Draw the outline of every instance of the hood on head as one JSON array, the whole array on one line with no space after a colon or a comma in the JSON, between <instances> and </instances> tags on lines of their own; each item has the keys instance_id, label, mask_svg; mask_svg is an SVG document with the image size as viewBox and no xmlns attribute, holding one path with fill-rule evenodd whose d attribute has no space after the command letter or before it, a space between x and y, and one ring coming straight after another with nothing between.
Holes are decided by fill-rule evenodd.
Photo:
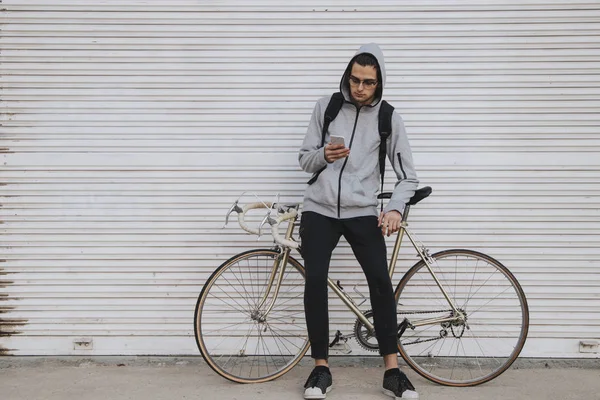
<instances>
[{"instance_id":1,"label":"hood on head","mask_svg":"<svg viewBox=\"0 0 600 400\"><path fill-rule=\"evenodd\" d=\"M352 101L349 90L349 78L352 66L357 56L366 53L375 57L379 66L378 77L379 84L376 90L374 101L372 105L376 105L381 101L383 89L386 81L386 73L383 53L378 45L374 43L370 43L360 47L348 64L348 65L342 77L340 84L340 91L344 96L347 101Z\"/></svg>"}]
</instances>

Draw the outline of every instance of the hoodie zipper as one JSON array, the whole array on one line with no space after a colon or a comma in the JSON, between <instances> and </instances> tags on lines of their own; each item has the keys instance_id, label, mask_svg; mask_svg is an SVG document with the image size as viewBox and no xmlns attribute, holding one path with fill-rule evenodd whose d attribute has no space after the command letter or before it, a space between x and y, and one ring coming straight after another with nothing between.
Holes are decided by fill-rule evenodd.
<instances>
[{"instance_id":1,"label":"hoodie zipper","mask_svg":"<svg viewBox=\"0 0 600 400\"><path fill-rule=\"evenodd\" d=\"M345 160L343 165L340 171L339 177L338 188L338 204L337 209L338 219L341 218L341 194L342 176L343 172L348 161L348 156ZM356 115L354 125L351 137L350 143L348 148L351 149L355 132L357 125L359 114L362 107L357 107L355 104L356 110L357 108Z\"/></svg>"}]
</instances>

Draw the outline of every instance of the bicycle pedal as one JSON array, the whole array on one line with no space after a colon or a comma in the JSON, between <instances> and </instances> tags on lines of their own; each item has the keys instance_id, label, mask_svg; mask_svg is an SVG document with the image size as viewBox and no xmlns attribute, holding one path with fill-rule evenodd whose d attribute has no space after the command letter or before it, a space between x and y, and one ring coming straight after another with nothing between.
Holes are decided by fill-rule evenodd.
<instances>
[{"instance_id":1,"label":"bicycle pedal","mask_svg":"<svg viewBox=\"0 0 600 400\"><path fill-rule=\"evenodd\" d=\"M330 354L333 353L337 355L347 355L352 353L352 350L348 344L340 342L341 343L337 343L330 347Z\"/></svg>"}]
</instances>

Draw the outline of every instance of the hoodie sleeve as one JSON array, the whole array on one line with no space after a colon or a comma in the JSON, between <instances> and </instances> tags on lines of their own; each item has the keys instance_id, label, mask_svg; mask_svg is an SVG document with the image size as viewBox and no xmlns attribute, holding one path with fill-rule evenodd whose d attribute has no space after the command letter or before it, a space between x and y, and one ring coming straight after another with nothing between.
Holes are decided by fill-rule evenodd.
<instances>
[{"instance_id":1,"label":"hoodie sleeve","mask_svg":"<svg viewBox=\"0 0 600 400\"><path fill-rule=\"evenodd\" d=\"M394 189L392 197L384 210L385 213L394 210L398 211L402 213L406 204L415 193L418 187L419 182L415 171L411 149L402 118L394 111L392 125L392 133L387 148L387 155L392 165L398 179Z\"/></svg>"},{"instance_id":2,"label":"hoodie sleeve","mask_svg":"<svg viewBox=\"0 0 600 400\"><path fill-rule=\"evenodd\" d=\"M314 173L325 167L328 163L325 159L324 147L321 147L321 141L324 113L322 106L322 101L318 101L314 108L305 138L299 152L299 164L304 171L310 173Z\"/></svg>"}]
</instances>

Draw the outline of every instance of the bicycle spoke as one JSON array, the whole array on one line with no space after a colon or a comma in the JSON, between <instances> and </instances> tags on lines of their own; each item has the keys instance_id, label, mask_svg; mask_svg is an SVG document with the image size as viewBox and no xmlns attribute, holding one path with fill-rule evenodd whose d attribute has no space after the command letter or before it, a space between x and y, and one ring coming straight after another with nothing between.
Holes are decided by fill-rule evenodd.
<instances>
[{"instance_id":1,"label":"bicycle spoke","mask_svg":"<svg viewBox=\"0 0 600 400\"><path fill-rule=\"evenodd\" d=\"M281 340L282 345L283 345L287 348L283 342L284 341L288 342L291 345L297 348L298 349L300 349L300 346L298 346L287 338L287 337L280 334L277 332L283 332L283 333L287 332L280 329L271 327L272 331L279 337L280 337L282 341Z\"/></svg>"},{"instance_id":2,"label":"bicycle spoke","mask_svg":"<svg viewBox=\"0 0 600 400\"><path fill-rule=\"evenodd\" d=\"M293 323L287 322L282 318L269 318L270 320L274 320L282 323L288 326L295 326L299 328L300 329L304 329L304 325L295 324Z\"/></svg>"},{"instance_id":3,"label":"bicycle spoke","mask_svg":"<svg viewBox=\"0 0 600 400\"><path fill-rule=\"evenodd\" d=\"M263 331L261 327L259 330L259 336L260 342L262 346L263 351L258 351L257 355L263 354L265 361L265 368L267 369L266 373L268 376L268 369L267 364L268 366L268 361L266 357L267 352L266 349L266 344L263 337L262 333ZM260 355L258 358L257 356L258 368L259 368L258 373L260 377Z\"/></svg>"},{"instance_id":4,"label":"bicycle spoke","mask_svg":"<svg viewBox=\"0 0 600 400\"><path fill-rule=\"evenodd\" d=\"M282 358L283 357L290 357L297 352L299 348L298 348L294 351L290 350L285 343L286 340L290 345L297 347L295 344L283 336L277 333L275 329L272 329L272 330L276 337L280 338L279 343L286 349L287 353L287 355L285 354L281 351L281 347L277 346L281 353Z\"/></svg>"},{"instance_id":5,"label":"bicycle spoke","mask_svg":"<svg viewBox=\"0 0 600 400\"><path fill-rule=\"evenodd\" d=\"M234 307L230 304L226 302L222 298L218 297L211 297L211 299L214 299L220 301L227 306L232 309L240 313L245 315L250 313L248 311L243 309L244 308L240 309ZM239 305L237 302L235 303ZM230 297L229 295L228 297Z\"/></svg>"},{"instance_id":6,"label":"bicycle spoke","mask_svg":"<svg viewBox=\"0 0 600 400\"><path fill-rule=\"evenodd\" d=\"M431 267L439 281L442 286L447 288L452 286L446 281L445 274L442 268L438 265L435 259L431 266ZM431 273L426 269L423 270L427 273L427 278L431 279L432 282L426 286L435 294L432 289L434 288L438 289L437 295L440 296L439 301L441 305L447 304L448 302L444 297L442 292L437 285L434 279L429 274Z\"/></svg>"},{"instance_id":7,"label":"bicycle spoke","mask_svg":"<svg viewBox=\"0 0 600 400\"><path fill-rule=\"evenodd\" d=\"M303 310L298 310L300 311L291 312L289 311L285 313L285 316L289 316L287 317L301 315L302 317L305 313L305 311ZM282 311L279 311L279 310L275 312L271 311L269 314L269 316L275 315L279 315L284 311L291 310L291 306L287 309Z\"/></svg>"},{"instance_id":8,"label":"bicycle spoke","mask_svg":"<svg viewBox=\"0 0 600 400\"><path fill-rule=\"evenodd\" d=\"M473 276L471 281L471 285L469 285L469 293L467 296L467 302L470 297L471 293L471 292L475 278L477 271L478 265L478 261L480 260L477 260L474 272L473 271ZM463 304L463 309L465 306L465 304Z\"/></svg>"},{"instance_id":9,"label":"bicycle spoke","mask_svg":"<svg viewBox=\"0 0 600 400\"><path fill-rule=\"evenodd\" d=\"M455 264L454 285L454 289L452 297L452 299L456 299L457 288L458 272L458 256L455 260Z\"/></svg>"},{"instance_id":10,"label":"bicycle spoke","mask_svg":"<svg viewBox=\"0 0 600 400\"><path fill-rule=\"evenodd\" d=\"M217 329L210 331L204 331L201 333L205 336L209 336L210 333L217 332L230 328L234 326L237 326L246 322L247 321L242 321L242 322L229 325L225 327Z\"/></svg>"},{"instance_id":11,"label":"bicycle spoke","mask_svg":"<svg viewBox=\"0 0 600 400\"><path fill-rule=\"evenodd\" d=\"M515 348L516 347L511 345L507 345L505 346L510 348L509 354L512 353ZM469 332L475 341L476 338L478 338L474 335L473 330L475 329L471 328ZM497 339L501 339L503 338L497 335L492 335ZM498 340L497 345L495 346L498 346L502 344L500 343L505 343ZM486 330L485 327L476 327L476 329L483 328L481 329ZM483 350L482 351L483 353Z\"/></svg>"},{"instance_id":12,"label":"bicycle spoke","mask_svg":"<svg viewBox=\"0 0 600 400\"><path fill-rule=\"evenodd\" d=\"M284 356L284 354L280 346L279 347L279 343L276 339L275 342L275 343L278 348L280 356ZM280 336L273 330L273 328L269 326L269 330L270 329L274 332L276 336ZM282 344L284 347L286 346L282 343ZM289 348L288 351L289 353ZM268 323L267 325L269 325Z\"/></svg>"},{"instance_id":13,"label":"bicycle spoke","mask_svg":"<svg viewBox=\"0 0 600 400\"><path fill-rule=\"evenodd\" d=\"M224 294L225 294L233 301L239 306L243 309L245 308L240 304L232 297L225 291ZM231 285L231 284L227 278L223 276L223 278L231 288L234 285ZM233 288L240 296L241 297L242 297L240 293L234 288ZM247 305L250 306L250 304Z\"/></svg>"},{"instance_id":14,"label":"bicycle spoke","mask_svg":"<svg viewBox=\"0 0 600 400\"><path fill-rule=\"evenodd\" d=\"M467 298L466 302L464 303L463 308L466 307L467 303L480 291L489 280L492 276L498 272L496 269L487 279L477 290L471 297Z\"/></svg>"},{"instance_id":15,"label":"bicycle spoke","mask_svg":"<svg viewBox=\"0 0 600 400\"><path fill-rule=\"evenodd\" d=\"M250 264L250 260L248 258L247 261L247 268L249 273L250 287L250 288L252 292L252 298L254 302L254 306L258 308L258 303L259 299L257 295L255 294L254 289L254 285L253 281L252 272L253 270L257 272L258 268L253 269Z\"/></svg>"},{"instance_id":16,"label":"bicycle spoke","mask_svg":"<svg viewBox=\"0 0 600 400\"><path fill-rule=\"evenodd\" d=\"M236 279L240 286L240 287L245 289L245 288L244 284L243 286L236 274L234 272L232 267L231 272L231 273L235 279ZM249 297L247 296L245 296L243 297L248 304L249 307L252 308L252 304L249 303ZM241 293L238 291L234 285L232 285L232 287L240 297L242 297ZM246 292L245 294L247 295L248 293Z\"/></svg>"},{"instance_id":17,"label":"bicycle spoke","mask_svg":"<svg viewBox=\"0 0 600 400\"><path fill-rule=\"evenodd\" d=\"M245 345L241 346L243 350L247 346L248 340L250 333L253 329L254 325L251 324L247 334L246 336L246 340L245 343L243 337L240 341L240 342L244 342L244 344ZM234 354L232 351L224 365L225 366L227 366L229 362L232 358ZM238 346L235 346L231 347L235 349ZM224 356L222 355L219 357L221 358ZM234 364L235 366L235 362L234 360ZM226 338L223 339L227 339L227 336Z\"/></svg>"},{"instance_id":18,"label":"bicycle spoke","mask_svg":"<svg viewBox=\"0 0 600 400\"><path fill-rule=\"evenodd\" d=\"M455 343L456 343L457 351L453 358L453 363L452 365L450 379L454 378L453 377L455 367L457 359L458 349L459 349L458 345L458 341L454 341L452 344L450 351L451 354L452 352L452 348L453 348Z\"/></svg>"},{"instance_id":19,"label":"bicycle spoke","mask_svg":"<svg viewBox=\"0 0 600 400\"><path fill-rule=\"evenodd\" d=\"M242 287L246 287L246 284L244 278L244 273L241 268L241 264L238 264L238 270L242 281L241 283ZM256 304L253 304L254 307L252 308L256 307ZM250 297L250 299L253 299L253 297ZM233 268L230 269L233 271Z\"/></svg>"},{"instance_id":20,"label":"bicycle spoke","mask_svg":"<svg viewBox=\"0 0 600 400\"><path fill-rule=\"evenodd\" d=\"M283 305L289 303L289 301L291 301L299 298L304 296L304 293L300 293L294 297L287 300L281 303L278 303L278 308Z\"/></svg>"},{"instance_id":21,"label":"bicycle spoke","mask_svg":"<svg viewBox=\"0 0 600 400\"><path fill-rule=\"evenodd\" d=\"M473 311L470 311L469 314L472 315L474 314L490 303L492 301L496 299L510 289L514 289L511 287L507 287L504 291L500 293L496 296L480 307ZM466 304L462 307L465 308L466 308Z\"/></svg>"},{"instance_id":22,"label":"bicycle spoke","mask_svg":"<svg viewBox=\"0 0 600 400\"><path fill-rule=\"evenodd\" d=\"M463 341L461 340L459 340L460 347L462 347L463 353L465 358L467 357L467 353L464 347ZM479 369L483 372L479 363L479 361L476 356L475 356L477 364L478 364ZM473 377L472 373L470 369L467 369L469 372L471 379L473 379Z\"/></svg>"}]
</instances>

